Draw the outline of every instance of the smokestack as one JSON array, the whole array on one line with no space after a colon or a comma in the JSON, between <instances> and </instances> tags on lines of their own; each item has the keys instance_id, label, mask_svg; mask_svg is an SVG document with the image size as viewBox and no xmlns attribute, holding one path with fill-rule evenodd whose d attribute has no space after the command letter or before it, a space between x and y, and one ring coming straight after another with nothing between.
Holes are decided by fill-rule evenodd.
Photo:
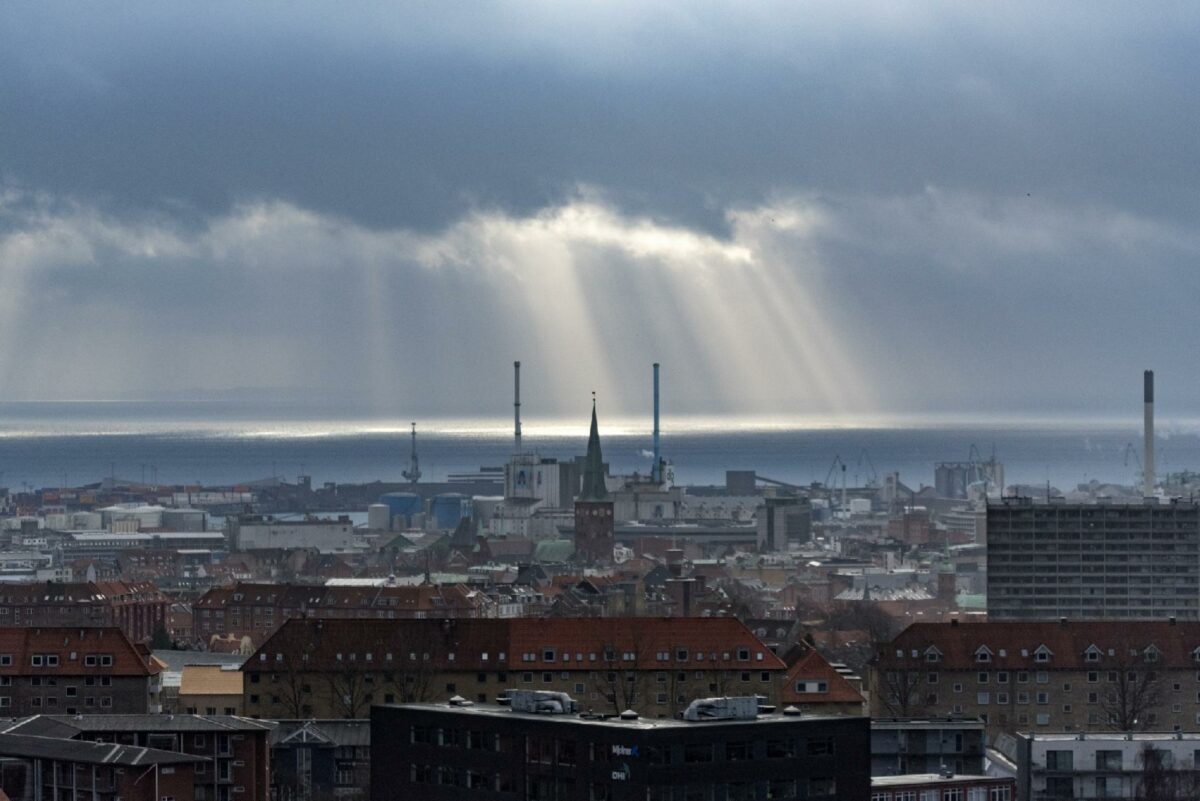
<instances>
[{"instance_id":1,"label":"smokestack","mask_svg":"<svg viewBox=\"0 0 1200 801\"><path fill-rule=\"evenodd\" d=\"M514 361L514 425L515 451L521 453L521 440L520 393L520 361Z\"/></svg>"},{"instance_id":2,"label":"smokestack","mask_svg":"<svg viewBox=\"0 0 1200 801\"><path fill-rule=\"evenodd\" d=\"M655 483L660 483L662 479L660 448L660 420L659 363L653 363L653 457L652 478Z\"/></svg>"},{"instance_id":3,"label":"smokestack","mask_svg":"<svg viewBox=\"0 0 1200 801\"><path fill-rule=\"evenodd\" d=\"M1145 370L1144 375L1144 456L1143 460L1144 480L1144 497L1153 497L1155 486L1154 439L1154 374L1152 370Z\"/></svg>"}]
</instances>

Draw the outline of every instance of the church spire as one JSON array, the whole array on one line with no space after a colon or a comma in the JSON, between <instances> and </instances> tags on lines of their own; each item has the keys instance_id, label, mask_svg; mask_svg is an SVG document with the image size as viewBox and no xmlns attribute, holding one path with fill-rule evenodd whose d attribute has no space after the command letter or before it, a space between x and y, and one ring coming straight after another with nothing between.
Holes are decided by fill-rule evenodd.
<instances>
[{"instance_id":1,"label":"church spire","mask_svg":"<svg viewBox=\"0 0 1200 801\"><path fill-rule=\"evenodd\" d=\"M595 397L593 392L593 405L590 431L582 478L582 490L578 500L585 501L606 501L608 495L605 480L605 471L599 437Z\"/></svg>"}]
</instances>

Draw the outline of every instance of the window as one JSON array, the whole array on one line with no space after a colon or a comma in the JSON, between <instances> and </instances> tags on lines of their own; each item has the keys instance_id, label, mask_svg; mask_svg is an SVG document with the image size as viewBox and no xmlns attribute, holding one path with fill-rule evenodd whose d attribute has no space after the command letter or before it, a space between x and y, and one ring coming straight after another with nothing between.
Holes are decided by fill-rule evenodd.
<instances>
[{"instance_id":1,"label":"window","mask_svg":"<svg viewBox=\"0 0 1200 801\"><path fill-rule=\"evenodd\" d=\"M834 741L832 737L816 737L807 739L806 746L806 753L810 756L814 756L833 755L835 751L834 746Z\"/></svg>"},{"instance_id":2,"label":"window","mask_svg":"<svg viewBox=\"0 0 1200 801\"><path fill-rule=\"evenodd\" d=\"M836 787L835 780L831 777L811 777L808 781L808 798L828 797L836 795Z\"/></svg>"},{"instance_id":3,"label":"window","mask_svg":"<svg viewBox=\"0 0 1200 801\"><path fill-rule=\"evenodd\" d=\"M977 704L982 705L989 705L989 692L981 692L977 694Z\"/></svg>"},{"instance_id":4,"label":"window","mask_svg":"<svg viewBox=\"0 0 1200 801\"><path fill-rule=\"evenodd\" d=\"M1050 771L1064 771L1068 772L1073 771L1073 752L1069 750L1048 750L1046 753L1046 769Z\"/></svg>"},{"instance_id":5,"label":"window","mask_svg":"<svg viewBox=\"0 0 1200 801\"><path fill-rule=\"evenodd\" d=\"M1122 754L1120 750L1098 750L1095 756L1096 762L1095 764L1096 770L1105 771L1120 771L1122 768Z\"/></svg>"}]
</instances>

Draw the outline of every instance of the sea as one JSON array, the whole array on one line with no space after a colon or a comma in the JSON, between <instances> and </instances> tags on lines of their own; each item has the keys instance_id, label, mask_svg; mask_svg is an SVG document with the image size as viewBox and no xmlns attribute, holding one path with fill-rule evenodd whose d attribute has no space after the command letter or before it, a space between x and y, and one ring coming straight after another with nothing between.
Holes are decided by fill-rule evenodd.
<instances>
[{"instance_id":1,"label":"sea","mask_svg":"<svg viewBox=\"0 0 1200 801\"><path fill-rule=\"evenodd\" d=\"M398 482L410 463L410 420L331 414L326 410L278 410L224 403L148 402L9 403L0 403L0 487L19 489L85 485L109 477L162 484L232 485L274 477L289 481L306 474L315 483ZM870 422L747 418L724 416L663 418L660 451L672 464L676 483L698 485L724 484L726 470L756 470L760 476L795 484L834 481L856 486L898 471L903 482L915 488L933 483L936 462L995 458L1004 464L1006 484L1048 485L1065 492L1092 481L1130 485L1140 480L1141 420L960 420L933 418ZM427 419L418 423L417 448L422 479L429 482L504 464L514 450L512 419ZM650 420L600 418L603 454L614 473L648 472L653 458ZM526 419L523 426L523 449L546 458L570 459L585 452L588 420ZM1158 473L1200 470L1200 424L1168 421L1159 426L1155 457Z\"/></svg>"}]
</instances>

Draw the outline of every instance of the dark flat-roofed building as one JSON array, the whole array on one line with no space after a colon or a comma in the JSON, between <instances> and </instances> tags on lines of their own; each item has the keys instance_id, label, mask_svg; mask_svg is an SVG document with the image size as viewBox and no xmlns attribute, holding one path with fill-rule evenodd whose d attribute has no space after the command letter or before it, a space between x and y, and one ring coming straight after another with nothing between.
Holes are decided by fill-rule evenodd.
<instances>
[{"instance_id":1,"label":"dark flat-roofed building","mask_svg":"<svg viewBox=\"0 0 1200 801\"><path fill-rule=\"evenodd\" d=\"M606 717L575 713L576 705L562 693L527 693L549 698L536 706L557 711L528 712L504 706L456 703L375 706L371 717L371 796L374 801L456 799L554 801L748 801L755 799L795 799L865 801L869 796L869 721L866 717L800 715L793 708L784 713L755 714L757 699L742 698L696 701L702 719L646 719L632 714ZM742 714L726 717L712 710L725 704L742 708ZM516 693L510 695L512 706L518 706Z\"/></svg>"}]
</instances>

